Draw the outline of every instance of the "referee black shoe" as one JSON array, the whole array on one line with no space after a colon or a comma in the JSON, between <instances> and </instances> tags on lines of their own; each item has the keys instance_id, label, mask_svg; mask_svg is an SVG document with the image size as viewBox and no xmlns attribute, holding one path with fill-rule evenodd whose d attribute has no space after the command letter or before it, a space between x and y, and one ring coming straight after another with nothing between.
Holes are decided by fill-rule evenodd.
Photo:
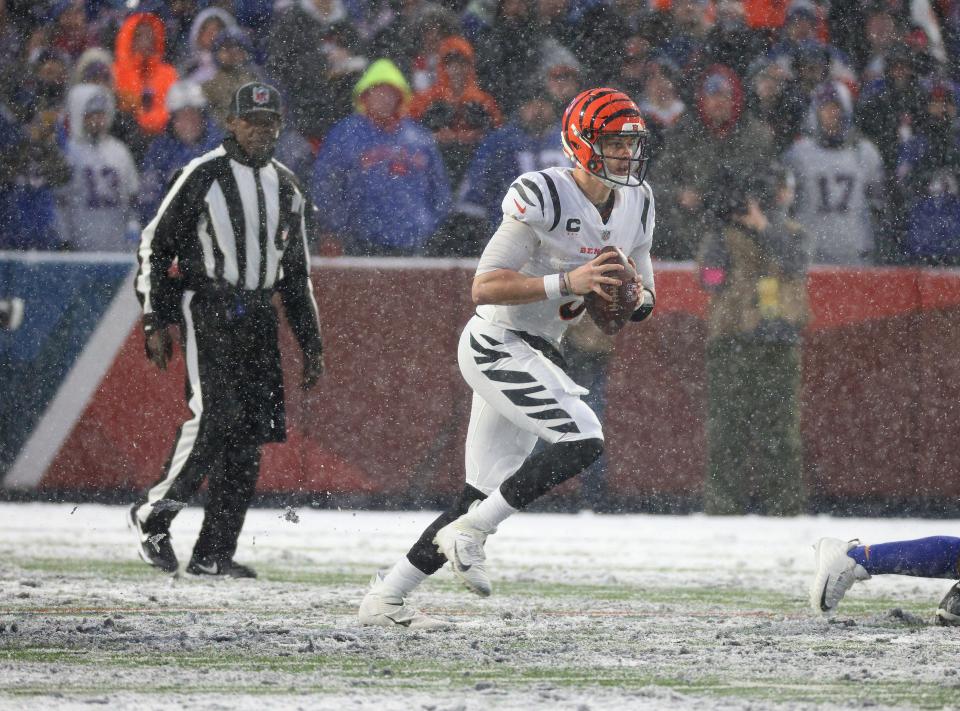
<instances>
[{"instance_id":1,"label":"referee black shoe","mask_svg":"<svg viewBox=\"0 0 960 711\"><path fill-rule=\"evenodd\" d=\"M136 514L139 505L135 504L130 508L127 518L128 526L137 534L137 547L139 555L145 562L166 572L172 573L178 569L178 561L173 548L169 532L160 532L152 534L144 530Z\"/></svg>"},{"instance_id":2,"label":"referee black shoe","mask_svg":"<svg viewBox=\"0 0 960 711\"><path fill-rule=\"evenodd\" d=\"M960 583L956 583L948 592L939 605L937 611L937 624L945 626L960 626Z\"/></svg>"},{"instance_id":3,"label":"referee black shoe","mask_svg":"<svg viewBox=\"0 0 960 711\"><path fill-rule=\"evenodd\" d=\"M220 576L238 578L257 578L257 573L250 567L236 562L231 559L224 561L212 557L200 558L193 556L186 568L187 573L200 576Z\"/></svg>"}]
</instances>

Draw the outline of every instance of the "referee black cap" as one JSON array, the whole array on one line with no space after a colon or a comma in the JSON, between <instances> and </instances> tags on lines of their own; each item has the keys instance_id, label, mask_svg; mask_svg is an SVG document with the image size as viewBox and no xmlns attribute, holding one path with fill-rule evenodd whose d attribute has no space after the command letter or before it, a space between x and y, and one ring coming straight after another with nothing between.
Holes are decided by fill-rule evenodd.
<instances>
[{"instance_id":1,"label":"referee black cap","mask_svg":"<svg viewBox=\"0 0 960 711\"><path fill-rule=\"evenodd\" d=\"M282 115L282 103L279 91L271 85L260 82L251 82L240 87L235 93L230 105L230 115L241 117L257 112L268 112L278 115Z\"/></svg>"}]
</instances>

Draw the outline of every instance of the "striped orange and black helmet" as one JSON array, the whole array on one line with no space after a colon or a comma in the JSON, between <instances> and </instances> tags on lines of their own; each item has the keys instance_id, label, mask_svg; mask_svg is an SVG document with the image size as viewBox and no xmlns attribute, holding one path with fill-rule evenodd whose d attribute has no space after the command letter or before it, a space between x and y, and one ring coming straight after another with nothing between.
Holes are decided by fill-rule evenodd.
<instances>
[{"instance_id":1,"label":"striped orange and black helmet","mask_svg":"<svg viewBox=\"0 0 960 711\"><path fill-rule=\"evenodd\" d=\"M594 88L581 93L572 100L563 115L561 136L564 152L576 165L590 173L610 187L616 189L626 186L639 186L644 179L648 158L648 133L638 107L634 101L624 93L612 88ZM603 153L603 137L628 137L630 149L629 169L615 172L610 169ZM619 156L605 156L608 160L615 157L620 164L625 159Z\"/></svg>"}]
</instances>

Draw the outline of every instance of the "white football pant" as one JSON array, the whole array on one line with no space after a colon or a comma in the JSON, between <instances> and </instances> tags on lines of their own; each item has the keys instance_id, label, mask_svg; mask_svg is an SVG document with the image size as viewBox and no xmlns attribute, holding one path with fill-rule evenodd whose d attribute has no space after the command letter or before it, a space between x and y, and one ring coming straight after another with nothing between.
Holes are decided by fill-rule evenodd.
<instances>
[{"instance_id":1,"label":"white football pant","mask_svg":"<svg viewBox=\"0 0 960 711\"><path fill-rule=\"evenodd\" d=\"M473 390L472 408L465 448L466 482L488 495L517 470L532 451L539 437L549 443L603 438L601 425L595 413L580 398L590 391L578 385L558 366L514 332L494 325L475 315L467 324L459 340L458 361L462 375Z\"/></svg>"}]
</instances>

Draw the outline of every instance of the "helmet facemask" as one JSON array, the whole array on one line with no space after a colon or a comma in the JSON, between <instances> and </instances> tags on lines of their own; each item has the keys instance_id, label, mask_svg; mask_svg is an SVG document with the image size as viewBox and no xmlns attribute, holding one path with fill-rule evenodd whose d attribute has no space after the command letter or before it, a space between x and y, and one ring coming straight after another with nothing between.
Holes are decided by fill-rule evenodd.
<instances>
[{"instance_id":1,"label":"helmet facemask","mask_svg":"<svg viewBox=\"0 0 960 711\"><path fill-rule=\"evenodd\" d=\"M649 157L648 150L648 132L639 128L635 130L624 130L616 132L602 132L595 142L581 137L591 148L593 156L583 168L613 190L625 187L637 187L643 182ZM626 152L610 146L612 139L621 139L628 144ZM618 173L611 170L610 164L620 164L625 169Z\"/></svg>"},{"instance_id":2,"label":"helmet facemask","mask_svg":"<svg viewBox=\"0 0 960 711\"><path fill-rule=\"evenodd\" d=\"M635 103L618 90L601 88L584 92L573 100L564 115L564 125L561 135L564 151L577 166L595 177L611 189L640 186L644 180L649 156L649 135Z\"/></svg>"}]
</instances>

